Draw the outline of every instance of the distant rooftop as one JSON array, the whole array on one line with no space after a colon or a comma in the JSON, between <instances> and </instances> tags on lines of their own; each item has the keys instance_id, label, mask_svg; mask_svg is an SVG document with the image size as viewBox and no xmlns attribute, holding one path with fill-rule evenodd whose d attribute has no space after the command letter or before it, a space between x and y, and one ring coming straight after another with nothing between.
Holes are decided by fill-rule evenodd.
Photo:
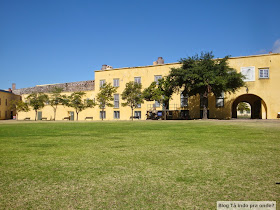
<instances>
[{"instance_id":1,"label":"distant rooftop","mask_svg":"<svg viewBox=\"0 0 280 210\"><path fill-rule=\"evenodd\" d=\"M18 89L13 90L13 93L20 95L25 94L30 94L34 92L42 92L46 93L50 92L55 88L62 88L63 90L63 92L67 92L84 91L94 90L95 86L94 85L94 80L90 80L86 81L75 82L65 83L52 84L40 85L36 85L35 87L31 87Z\"/></svg>"},{"instance_id":2,"label":"distant rooftop","mask_svg":"<svg viewBox=\"0 0 280 210\"><path fill-rule=\"evenodd\" d=\"M0 89L0 92L11 93L12 95L13 92L6 90L4 90Z\"/></svg>"}]
</instances>

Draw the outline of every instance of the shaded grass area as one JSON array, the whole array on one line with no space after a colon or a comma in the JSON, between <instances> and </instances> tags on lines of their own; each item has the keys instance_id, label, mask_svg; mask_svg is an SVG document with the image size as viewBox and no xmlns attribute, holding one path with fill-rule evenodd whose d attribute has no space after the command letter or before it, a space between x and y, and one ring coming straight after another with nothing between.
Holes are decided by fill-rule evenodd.
<instances>
[{"instance_id":1,"label":"shaded grass area","mask_svg":"<svg viewBox=\"0 0 280 210\"><path fill-rule=\"evenodd\" d=\"M182 208L215 209L216 201L229 200L268 200L280 202L280 185L274 184L280 181L280 126L253 122L240 122L236 123L213 121L183 121L179 122L107 122L69 123L36 123L0 124L0 209L6 208L10 209L35 208L53 209L62 208L95 208L116 209L139 208L143 209Z\"/></svg>"}]
</instances>

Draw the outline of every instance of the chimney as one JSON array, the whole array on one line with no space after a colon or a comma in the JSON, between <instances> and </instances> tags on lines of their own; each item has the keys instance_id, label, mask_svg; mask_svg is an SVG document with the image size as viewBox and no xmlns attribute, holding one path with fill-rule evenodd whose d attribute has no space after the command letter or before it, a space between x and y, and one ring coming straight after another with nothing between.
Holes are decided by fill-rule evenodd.
<instances>
[{"instance_id":1,"label":"chimney","mask_svg":"<svg viewBox=\"0 0 280 210\"><path fill-rule=\"evenodd\" d=\"M102 66L101 70L105 70L107 67L107 65L106 64L102 65Z\"/></svg>"},{"instance_id":2,"label":"chimney","mask_svg":"<svg viewBox=\"0 0 280 210\"><path fill-rule=\"evenodd\" d=\"M12 83L12 90L15 90L16 88L16 83Z\"/></svg>"},{"instance_id":3,"label":"chimney","mask_svg":"<svg viewBox=\"0 0 280 210\"><path fill-rule=\"evenodd\" d=\"M164 61L162 57L158 57L157 63L160 64L164 64Z\"/></svg>"},{"instance_id":4,"label":"chimney","mask_svg":"<svg viewBox=\"0 0 280 210\"><path fill-rule=\"evenodd\" d=\"M101 70L106 70L113 69L113 67L105 64L103 65L102 66Z\"/></svg>"},{"instance_id":5,"label":"chimney","mask_svg":"<svg viewBox=\"0 0 280 210\"><path fill-rule=\"evenodd\" d=\"M154 60L153 65L160 65L164 64L164 59L162 57L158 57L157 61L155 61Z\"/></svg>"}]
</instances>

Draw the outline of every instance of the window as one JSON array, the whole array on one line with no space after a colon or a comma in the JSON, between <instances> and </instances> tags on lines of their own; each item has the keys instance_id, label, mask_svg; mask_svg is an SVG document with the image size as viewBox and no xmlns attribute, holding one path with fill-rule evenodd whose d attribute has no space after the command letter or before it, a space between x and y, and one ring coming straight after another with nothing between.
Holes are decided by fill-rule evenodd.
<instances>
[{"instance_id":1,"label":"window","mask_svg":"<svg viewBox=\"0 0 280 210\"><path fill-rule=\"evenodd\" d=\"M267 68L265 69L259 69L259 78L264 79L270 78L269 77L269 69Z\"/></svg>"},{"instance_id":2,"label":"window","mask_svg":"<svg viewBox=\"0 0 280 210\"><path fill-rule=\"evenodd\" d=\"M120 111L114 111L114 119L120 119Z\"/></svg>"},{"instance_id":3,"label":"window","mask_svg":"<svg viewBox=\"0 0 280 210\"><path fill-rule=\"evenodd\" d=\"M223 92L219 95L221 96L216 96L216 107L224 107L224 92Z\"/></svg>"},{"instance_id":4,"label":"window","mask_svg":"<svg viewBox=\"0 0 280 210\"><path fill-rule=\"evenodd\" d=\"M105 80L100 80L100 87L103 87L105 84Z\"/></svg>"},{"instance_id":5,"label":"window","mask_svg":"<svg viewBox=\"0 0 280 210\"><path fill-rule=\"evenodd\" d=\"M119 79L113 79L113 86L115 87L119 87Z\"/></svg>"},{"instance_id":6,"label":"window","mask_svg":"<svg viewBox=\"0 0 280 210\"><path fill-rule=\"evenodd\" d=\"M134 116L139 118L140 120L141 118L141 111L135 111L134 114Z\"/></svg>"},{"instance_id":7,"label":"window","mask_svg":"<svg viewBox=\"0 0 280 210\"><path fill-rule=\"evenodd\" d=\"M181 107L184 108L182 107L187 107L188 105L188 96L186 95L185 97L182 92L180 98Z\"/></svg>"},{"instance_id":8,"label":"window","mask_svg":"<svg viewBox=\"0 0 280 210\"><path fill-rule=\"evenodd\" d=\"M104 105L101 101L100 104L101 106L99 107L104 108L106 107L104 102Z\"/></svg>"},{"instance_id":9,"label":"window","mask_svg":"<svg viewBox=\"0 0 280 210\"><path fill-rule=\"evenodd\" d=\"M202 105L206 104L206 108L208 108L208 98L203 97L203 95L200 95L200 107L203 108L204 106Z\"/></svg>"},{"instance_id":10,"label":"window","mask_svg":"<svg viewBox=\"0 0 280 210\"><path fill-rule=\"evenodd\" d=\"M160 107L160 102L159 101L155 101L154 107Z\"/></svg>"},{"instance_id":11,"label":"window","mask_svg":"<svg viewBox=\"0 0 280 210\"><path fill-rule=\"evenodd\" d=\"M114 108L119 108L119 94L114 94Z\"/></svg>"},{"instance_id":12,"label":"window","mask_svg":"<svg viewBox=\"0 0 280 210\"><path fill-rule=\"evenodd\" d=\"M141 81L141 77L134 77L134 81L135 83L139 83L140 85Z\"/></svg>"},{"instance_id":13,"label":"window","mask_svg":"<svg viewBox=\"0 0 280 210\"><path fill-rule=\"evenodd\" d=\"M5 103L7 107L8 103L7 98L6 100L6 103Z\"/></svg>"},{"instance_id":14,"label":"window","mask_svg":"<svg viewBox=\"0 0 280 210\"><path fill-rule=\"evenodd\" d=\"M106 111L100 111L100 118L101 120L103 115L103 119L106 119Z\"/></svg>"},{"instance_id":15,"label":"window","mask_svg":"<svg viewBox=\"0 0 280 210\"><path fill-rule=\"evenodd\" d=\"M141 103L139 104L138 105L137 103L136 108L141 108Z\"/></svg>"},{"instance_id":16,"label":"window","mask_svg":"<svg viewBox=\"0 0 280 210\"><path fill-rule=\"evenodd\" d=\"M160 75L155 75L154 78L156 83L158 84L158 80L162 78L162 76Z\"/></svg>"}]
</instances>

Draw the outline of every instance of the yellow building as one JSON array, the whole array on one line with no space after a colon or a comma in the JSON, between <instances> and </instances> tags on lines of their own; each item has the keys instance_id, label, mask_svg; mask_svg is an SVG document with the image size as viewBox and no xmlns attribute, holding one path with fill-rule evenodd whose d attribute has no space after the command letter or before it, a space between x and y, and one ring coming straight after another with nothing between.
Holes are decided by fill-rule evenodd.
<instances>
[{"instance_id":1,"label":"yellow building","mask_svg":"<svg viewBox=\"0 0 280 210\"><path fill-rule=\"evenodd\" d=\"M234 57L229 59L229 65L246 76L246 87L244 87L234 94L223 94L218 98L212 95L209 98L208 102L209 118L222 119L228 119L237 117L237 112L236 108L239 102L248 102L251 106L251 116L255 119L278 119L280 110L280 99L279 95L280 83L280 54L267 54L263 55L259 55L239 57ZM42 92L48 92L53 86L65 86L65 84L74 84L72 89L64 88L66 94L71 94L71 92L80 90L86 92L85 98L94 99L100 88L104 82L111 83L116 87L118 87L117 92L114 96L114 107L106 107L103 114L106 120L129 120L131 116L131 112L129 107L122 107L121 93L123 92L126 83L133 81L142 83L143 88L147 87L153 82L169 74L171 68L175 67L180 67L181 63L175 63L165 64L161 57L150 66L119 68L114 69L112 66L103 65L101 70L95 71L95 81L90 81L90 85L85 88L88 81L77 83L70 83L42 86L37 86L33 88L19 89L15 91L22 96L23 100L33 91ZM201 118L202 112L200 105L200 97L198 96L188 98L184 97L179 93L173 95L169 105L168 119L192 119ZM162 109L157 102L148 102L146 101L134 110L134 115L142 120L146 120L151 115L159 118L162 114ZM97 106L94 108L90 108L83 111L79 115L79 120L91 119L96 120L101 120L101 111ZM59 106L56 119L61 120L69 116L73 119L76 119L76 115L72 117L74 110L68 107ZM40 116L49 120L53 119L53 109L48 105L41 111ZM27 113L20 113L19 119L29 118L34 119L36 114L33 110Z\"/></svg>"},{"instance_id":2,"label":"yellow building","mask_svg":"<svg viewBox=\"0 0 280 210\"><path fill-rule=\"evenodd\" d=\"M13 119L13 118L16 114L15 110L11 109L10 108L10 102L13 100L20 100L20 96L13 93L12 92L10 88L8 91L4 90L0 90L0 120Z\"/></svg>"}]
</instances>

